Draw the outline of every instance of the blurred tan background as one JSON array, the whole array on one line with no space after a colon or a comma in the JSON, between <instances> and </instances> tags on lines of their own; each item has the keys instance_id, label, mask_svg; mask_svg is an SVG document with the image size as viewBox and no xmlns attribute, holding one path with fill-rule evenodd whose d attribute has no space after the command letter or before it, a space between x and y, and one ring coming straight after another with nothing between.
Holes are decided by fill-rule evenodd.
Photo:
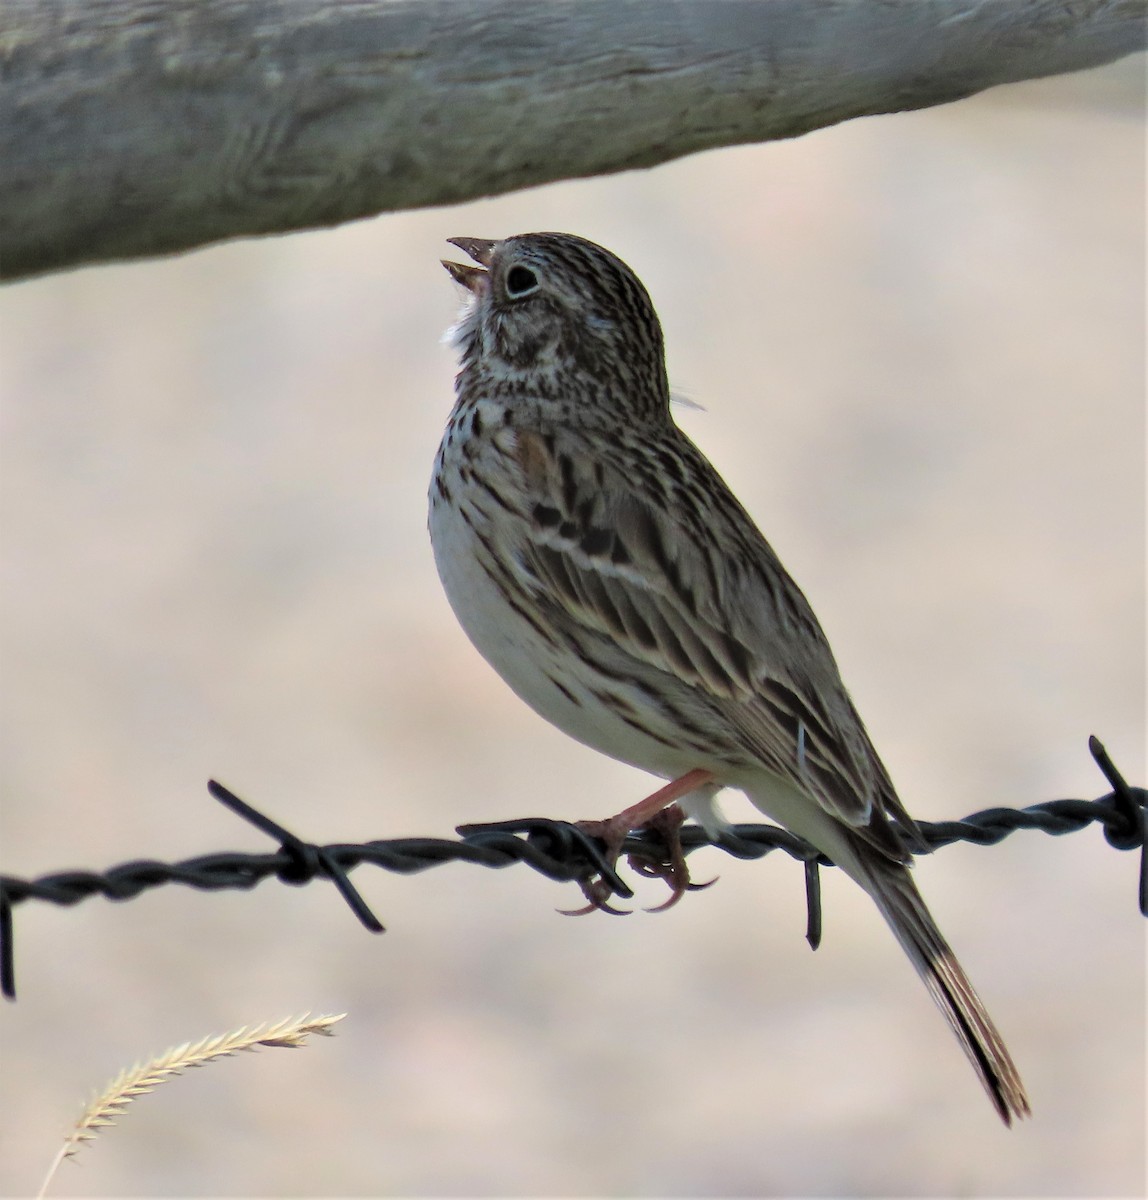
<instances>
[{"instance_id":1,"label":"blurred tan background","mask_svg":"<svg viewBox=\"0 0 1148 1200\"><path fill-rule=\"evenodd\" d=\"M931 112L859 121L783 144L714 152L658 169L132 266L89 269L2 292L2 470L3 870L19 875L269 846L206 796L210 775L317 842L450 833L456 823L527 815L602 816L642 796L652 781L566 740L523 707L467 645L440 592L425 531L425 483L451 399L452 360L439 341L460 300L438 262L450 234L495 237L535 229L574 230L616 250L646 281L666 325L672 381L707 410L678 415L757 518L821 615L852 691L910 809L925 820L1107 791L1085 747L1095 731L1133 782L1144 784L1144 171L1142 60L1095 74L1010 88ZM500 873L455 864L409 879L361 868L354 879L389 927L380 939L361 930L328 884L209 896L173 886L126 903L17 911L20 1000L1 1012L0 1186L6 1196L32 1192L83 1100L122 1067L178 1042L306 1010L350 1012L336 1040L214 1064L147 1097L56 1179L55 1196L413 1195L1125 1196L1145 1185L1145 938L1135 906L1136 863L1091 830L1060 839L1022 832L996 848L953 847L918 865L919 883L1010 1043L1030 1088L1035 1119L1008 1134L997 1122L960 1052L869 902L827 871L824 948L807 950L800 867L779 857L747 865L708 851L692 861L721 883L662 916L561 918L578 894L517 867Z\"/></svg>"}]
</instances>

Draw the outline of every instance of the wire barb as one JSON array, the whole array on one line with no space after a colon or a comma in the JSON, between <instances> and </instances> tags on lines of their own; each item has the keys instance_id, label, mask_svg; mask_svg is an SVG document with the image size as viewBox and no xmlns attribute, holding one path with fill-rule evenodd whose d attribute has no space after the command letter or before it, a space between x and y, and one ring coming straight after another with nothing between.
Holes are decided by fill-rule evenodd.
<instances>
[{"instance_id":1,"label":"wire barb","mask_svg":"<svg viewBox=\"0 0 1148 1200\"><path fill-rule=\"evenodd\" d=\"M807 908L807 920L806 939L812 950L816 951L820 946L822 934L820 877L820 865L817 859L807 859L804 864L805 872L805 889Z\"/></svg>"},{"instance_id":2,"label":"wire barb","mask_svg":"<svg viewBox=\"0 0 1148 1200\"><path fill-rule=\"evenodd\" d=\"M227 808L279 842L281 852L288 861L275 873L281 882L300 887L317 877L325 877L331 880L361 923L372 933L383 933L385 929L350 881L337 857L329 849L304 841L249 805L216 781L208 780L208 792Z\"/></svg>"},{"instance_id":3,"label":"wire barb","mask_svg":"<svg viewBox=\"0 0 1148 1200\"><path fill-rule=\"evenodd\" d=\"M8 999L15 999L14 933L11 901L5 888L0 893L0 992Z\"/></svg>"},{"instance_id":4,"label":"wire barb","mask_svg":"<svg viewBox=\"0 0 1148 1200\"><path fill-rule=\"evenodd\" d=\"M69 871L30 880L0 875L0 991L9 999L16 998L12 908L32 898L69 907L95 894L124 901L163 884L179 883L202 890L249 889L270 877L298 887L318 877L330 879L365 928L378 934L384 929L348 878L348 871L365 862L401 874L413 874L449 861L463 861L496 869L522 862L550 880L561 882L599 880L606 894L629 900L634 894L604 852L603 844L573 823L536 818L458 827L459 839L409 838L321 846L305 842L213 780L207 785L211 796L277 842L274 854L218 853L169 864L144 859L128 862L101 873ZM928 852L959 841L982 845L996 844L1018 829L1040 829L1056 837L1100 822L1109 845L1121 850L1140 850L1139 908L1147 916L1145 819L1148 791L1128 785L1097 738L1092 737L1088 748L1114 791L1096 801L1054 800L1022 809L990 808L957 821L916 823ZM820 867L833 864L815 848L781 828L759 823L732 826L711 840L699 826L684 826L679 833L684 854L708 845L739 859L758 859L779 848L804 864L808 915L806 938L815 950L821 939ZM667 851L656 834L640 831L627 837L620 853L661 862Z\"/></svg>"},{"instance_id":5,"label":"wire barb","mask_svg":"<svg viewBox=\"0 0 1148 1200\"><path fill-rule=\"evenodd\" d=\"M1140 849L1138 894L1140 913L1148 918L1148 821L1146 817L1143 789L1132 789L1114 765L1103 744L1094 734L1089 737L1089 750L1096 763L1114 789L1112 796L1114 806L1125 818L1127 825L1127 836L1112 825L1105 825L1105 836L1111 846L1121 849Z\"/></svg>"}]
</instances>

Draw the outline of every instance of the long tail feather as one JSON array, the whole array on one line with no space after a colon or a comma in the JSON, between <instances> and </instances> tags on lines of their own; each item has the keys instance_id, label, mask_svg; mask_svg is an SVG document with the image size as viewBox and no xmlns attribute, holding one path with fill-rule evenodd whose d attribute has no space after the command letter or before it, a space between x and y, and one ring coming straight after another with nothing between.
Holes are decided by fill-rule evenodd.
<instances>
[{"instance_id":1,"label":"long tail feather","mask_svg":"<svg viewBox=\"0 0 1148 1200\"><path fill-rule=\"evenodd\" d=\"M869 883L872 896L939 1007L950 1024L1006 1126L1014 1119L1031 1114L1023 1083L1002 1038L954 954L937 927L905 866L878 858L871 853L862 855L862 866Z\"/></svg>"}]
</instances>

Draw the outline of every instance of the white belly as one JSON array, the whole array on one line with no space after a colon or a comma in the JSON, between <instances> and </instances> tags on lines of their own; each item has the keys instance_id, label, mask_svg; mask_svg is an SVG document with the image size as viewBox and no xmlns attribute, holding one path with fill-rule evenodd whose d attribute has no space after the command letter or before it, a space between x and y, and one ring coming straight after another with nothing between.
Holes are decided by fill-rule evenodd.
<instances>
[{"instance_id":1,"label":"white belly","mask_svg":"<svg viewBox=\"0 0 1148 1200\"><path fill-rule=\"evenodd\" d=\"M480 564L478 555L488 553L457 507L432 499L429 525L437 569L450 605L474 646L518 696L554 726L596 751L669 779L701 765L695 753L666 745L630 726L599 694L612 689L626 704L641 705L642 697L619 682L597 677L583 680L585 673L572 669L573 650L553 642L515 611L491 576Z\"/></svg>"}]
</instances>

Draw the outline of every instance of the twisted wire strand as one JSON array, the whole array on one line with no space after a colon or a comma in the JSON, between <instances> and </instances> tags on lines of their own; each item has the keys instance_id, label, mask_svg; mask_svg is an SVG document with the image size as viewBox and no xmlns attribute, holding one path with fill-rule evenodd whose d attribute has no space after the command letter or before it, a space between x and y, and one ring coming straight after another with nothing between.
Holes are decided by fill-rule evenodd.
<instances>
[{"instance_id":1,"label":"twisted wire strand","mask_svg":"<svg viewBox=\"0 0 1148 1200\"><path fill-rule=\"evenodd\" d=\"M320 877L332 880L364 927L377 934L384 929L350 881L348 871L365 862L401 874L412 874L455 860L498 869L521 862L555 882L596 882L613 895L629 900L634 893L607 858L601 842L570 822L536 818L458 827L459 839L405 838L321 846L304 841L212 780L208 790L218 801L280 843L271 853L222 852L171 863L135 859L99 873L79 870L54 873L30 880L0 875L0 989L7 998L15 997L13 907L31 899L69 907L95 894L122 902L163 884L178 883L201 890L250 889L269 877L298 887ZM917 823L930 852L958 841L981 845L995 844L1019 829L1038 829L1057 837L1099 822L1110 845L1120 850L1140 849L1139 908L1148 916L1148 855L1145 844L1147 791L1127 785L1098 740L1092 737L1089 750L1114 790L1096 800L1059 799L1020 809L993 807L954 821ZM780 828L764 824L738 824L711 840L699 827L685 826L680 833L685 854L710 845L738 859L758 859L778 848L806 864L807 938L815 948L820 939L819 866L832 864L811 845ZM666 861L668 850L660 835L641 830L629 836L621 849L637 869Z\"/></svg>"}]
</instances>

